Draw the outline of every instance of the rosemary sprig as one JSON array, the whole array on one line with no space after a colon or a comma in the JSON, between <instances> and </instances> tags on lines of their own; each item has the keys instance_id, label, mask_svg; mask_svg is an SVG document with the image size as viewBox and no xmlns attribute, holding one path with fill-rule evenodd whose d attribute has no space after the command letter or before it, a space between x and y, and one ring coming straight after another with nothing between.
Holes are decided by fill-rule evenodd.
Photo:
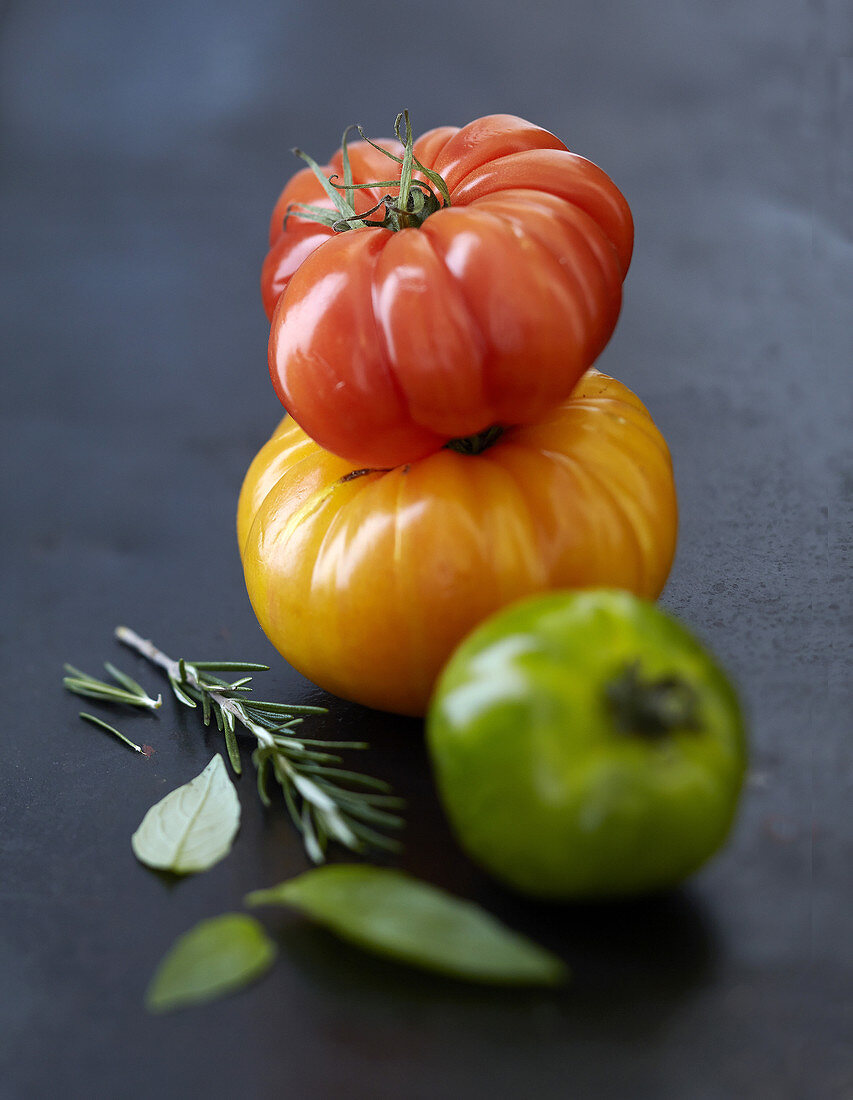
<instances>
[{"instance_id":1,"label":"rosemary sprig","mask_svg":"<svg viewBox=\"0 0 853 1100\"><path fill-rule=\"evenodd\" d=\"M366 748L363 742L325 742L300 738L294 732L306 715L326 713L328 708L261 701L249 697L251 677L243 674L268 670L268 666L244 662L174 660L126 626L116 628L116 638L165 671L177 701L194 709L201 705L204 725L209 725L212 719L223 734L231 765L238 775L241 770L235 727L242 726L257 742L252 758L257 770L258 793L264 805L270 806L269 782L270 776L280 785L289 814L301 834L308 856L316 863L322 862L330 839L355 852L371 846L397 851L400 842L385 835L383 830L401 828L404 820L394 812L404 801L391 795L386 782L336 767L341 759L328 748ZM237 674L236 680L222 679L216 672Z\"/></svg>"},{"instance_id":2,"label":"rosemary sprig","mask_svg":"<svg viewBox=\"0 0 853 1100\"><path fill-rule=\"evenodd\" d=\"M162 704L162 696L158 695L156 700L149 697L144 688L110 663L106 663L105 667L114 680L121 686L117 687L113 684L99 680L69 664L63 665L68 675L62 679L64 686L75 694L108 702L121 703L151 709L158 709Z\"/></svg>"}]
</instances>

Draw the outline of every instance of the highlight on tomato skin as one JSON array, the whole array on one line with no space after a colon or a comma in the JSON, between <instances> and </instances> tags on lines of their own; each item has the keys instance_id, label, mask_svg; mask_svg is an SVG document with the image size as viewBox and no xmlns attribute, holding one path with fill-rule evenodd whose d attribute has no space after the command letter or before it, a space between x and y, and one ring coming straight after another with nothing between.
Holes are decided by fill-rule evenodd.
<instances>
[{"instance_id":1,"label":"highlight on tomato skin","mask_svg":"<svg viewBox=\"0 0 853 1100\"><path fill-rule=\"evenodd\" d=\"M356 464L391 467L420 459L452 439L476 434L491 426L531 423L567 396L604 347L616 324L633 245L633 222L624 196L600 168L569 150L554 134L514 116L497 115L429 132L413 143L412 155L447 186L447 201L426 171L414 170L412 188L434 199L421 216L393 210L400 186L366 186L399 176L400 166L364 141L346 146L353 182L365 188L345 192L368 223L347 229L352 219L323 219L334 203L311 168L300 170L282 191L271 220L270 247L262 272L262 297L270 319L269 368L276 394L295 420L322 446ZM343 179L343 153L340 149L319 174ZM311 221L305 204L320 209L320 222ZM404 146L387 141L381 144L401 156ZM386 213L365 214L378 204Z\"/></svg>"},{"instance_id":2,"label":"highlight on tomato skin","mask_svg":"<svg viewBox=\"0 0 853 1100\"><path fill-rule=\"evenodd\" d=\"M388 470L363 468L322 448L288 416L256 457L245 478L238 507L238 537L248 594L262 629L289 664L326 691L371 707L409 715L423 715L437 675L462 638L491 613L522 597L549 590L597 585L620 588L653 600L662 590L673 560L677 527L677 507L671 461L666 444L640 400L620 382L590 369L567 400L533 424L510 428L478 455L442 449L417 462Z\"/></svg>"}]
</instances>

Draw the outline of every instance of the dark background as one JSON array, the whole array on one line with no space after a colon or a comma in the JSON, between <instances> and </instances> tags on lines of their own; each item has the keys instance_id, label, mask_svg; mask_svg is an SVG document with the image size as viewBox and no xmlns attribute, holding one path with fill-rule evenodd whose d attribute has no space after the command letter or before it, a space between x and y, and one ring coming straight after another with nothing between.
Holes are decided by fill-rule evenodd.
<instances>
[{"instance_id":1,"label":"dark background","mask_svg":"<svg viewBox=\"0 0 853 1100\"><path fill-rule=\"evenodd\" d=\"M851 1037L849 575L850 300L853 289L853 29L844 0L700 0L388 3L21 1L2 7L0 215L2 219L2 754L0 768L0 1095L14 1097L300 1097L557 1096L685 1098L853 1096ZM201 918L239 907L243 893L303 871L307 860L282 813L263 813L248 773L240 785L244 823L232 855L210 872L171 885L136 864L128 839L151 803L202 769L218 740L169 702L158 717L111 712L126 733L157 748L148 762L78 719L79 702L60 687L63 660L95 672L110 658L158 691L160 675L112 641L113 626L125 621L175 655L268 660L263 697L306 701L323 697L278 660L256 625L244 591L232 525L244 469L281 414L265 372L266 327L257 286L270 208L295 162L293 144L327 156L350 121L382 135L407 105L417 131L504 110L538 121L606 169L627 196L636 218L636 250L618 331L599 362L644 398L672 447L682 510L680 550L664 602L709 641L739 682L750 717L753 763L730 846L679 893L614 908L542 906L508 895L475 870L453 845L435 801L418 724L333 701L316 731L372 741L359 766L390 779L409 802L404 868L480 903L560 953L575 970L574 984L561 994L490 991L433 978L364 957L283 913L262 918L283 944L280 964L262 983L223 1003L156 1019L145 1015L141 997L155 965L176 936Z\"/></svg>"}]
</instances>

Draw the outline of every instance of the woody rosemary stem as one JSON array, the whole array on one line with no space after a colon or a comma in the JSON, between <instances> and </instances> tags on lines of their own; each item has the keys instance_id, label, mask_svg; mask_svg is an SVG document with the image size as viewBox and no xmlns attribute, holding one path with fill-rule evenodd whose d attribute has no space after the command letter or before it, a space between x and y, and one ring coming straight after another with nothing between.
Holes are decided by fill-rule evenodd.
<instances>
[{"instance_id":1,"label":"woody rosemary stem","mask_svg":"<svg viewBox=\"0 0 853 1100\"><path fill-rule=\"evenodd\" d=\"M174 660L161 651L149 640L144 639L133 630L124 626L118 626L115 631L115 635L118 640L143 656L152 663L164 670L171 681L180 684L186 684L199 691L203 691L225 711L250 730L260 743L270 747L274 746L274 739L269 732L246 718L240 703L208 688L203 688L198 678L190 667L180 661Z\"/></svg>"}]
</instances>

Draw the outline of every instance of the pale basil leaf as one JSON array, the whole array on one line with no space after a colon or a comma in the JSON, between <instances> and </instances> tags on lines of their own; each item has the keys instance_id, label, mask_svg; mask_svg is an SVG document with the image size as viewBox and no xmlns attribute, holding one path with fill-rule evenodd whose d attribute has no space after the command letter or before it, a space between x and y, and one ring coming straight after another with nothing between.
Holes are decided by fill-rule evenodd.
<instances>
[{"instance_id":1,"label":"pale basil leaf","mask_svg":"<svg viewBox=\"0 0 853 1100\"><path fill-rule=\"evenodd\" d=\"M338 864L319 867L270 889L253 892L246 899L246 905L284 905L293 907L347 940L370 951L413 965L470 981L517 985L556 985L566 981L568 970L560 959L509 928L475 904L454 897L437 888L395 870L355 864Z\"/></svg>"},{"instance_id":2,"label":"pale basil leaf","mask_svg":"<svg viewBox=\"0 0 853 1100\"><path fill-rule=\"evenodd\" d=\"M139 860L153 868L183 874L204 870L214 865L228 854L239 825L240 802L220 756L216 755L195 779L171 792L149 809L132 838L133 850Z\"/></svg>"},{"instance_id":3,"label":"pale basil leaf","mask_svg":"<svg viewBox=\"0 0 853 1100\"><path fill-rule=\"evenodd\" d=\"M152 1012L161 1012L216 999L248 984L266 972L276 956L276 947L255 919L242 914L230 913L201 922L177 939L158 967L146 993L146 1005Z\"/></svg>"}]
</instances>

